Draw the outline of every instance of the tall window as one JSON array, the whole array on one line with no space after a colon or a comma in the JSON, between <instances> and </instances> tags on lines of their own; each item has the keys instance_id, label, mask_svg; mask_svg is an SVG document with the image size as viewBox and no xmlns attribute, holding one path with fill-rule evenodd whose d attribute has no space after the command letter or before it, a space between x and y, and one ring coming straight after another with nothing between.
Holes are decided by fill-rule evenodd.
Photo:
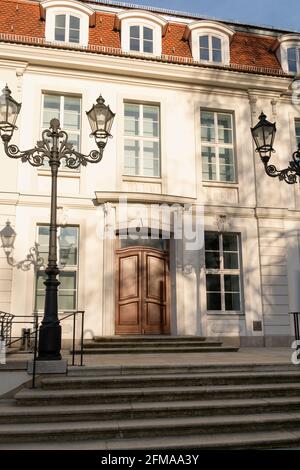
<instances>
[{"instance_id":1,"label":"tall window","mask_svg":"<svg viewBox=\"0 0 300 470\"><path fill-rule=\"evenodd\" d=\"M42 107L42 130L49 128L51 119L55 118L59 119L62 129L66 130L69 138L69 142L73 144L76 150L80 151L80 142L81 110L81 99L78 97L65 95L43 94ZM61 166L64 167L64 160L61 161ZM44 163L44 166L50 166L48 165Z\"/></svg>"},{"instance_id":2,"label":"tall window","mask_svg":"<svg viewBox=\"0 0 300 470\"><path fill-rule=\"evenodd\" d=\"M222 62L222 42L220 38L216 36L210 35L204 35L199 37L199 42L200 54L199 52L200 61L206 61L220 63Z\"/></svg>"},{"instance_id":3,"label":"tall window","mask_svg":"<svg viewBox=\"0 0 300 470\"><path fill-rule=\"evenodd\" d=\"M148 27L135 25L136 26L130 26L130 51L135 51L149 53L153 53L153 29Z\"/></svg>"},{"instance_id":4,"label":"tall window","mask_svg":"<svg viewBox=\"0 0 300 470\"><path fill-rule=\"evenodd\" d=\"M298 146L300 143L300 120L296 120L295 123L296 140Z\"/></svg>"},{"instance_id":5,"label":"tall window","mask_svg":"<svg viewBox=\"0 0 300 470\"><path fill-rule=\"evenodd\" d=\"M229 113L206 111L201 111L201 136L202 146L201 150L202 158L202 168L203 180L212 181L233 182L236 180L235 173L235 163L233 137L233 116Z\"/></svg>"},{"instance_id":6,"label":"tall window","mask_svg":"<svg viewBox=\"0 0 300 470\"><path fill-rule=\"evenodd\" d=\"M296 73L300 71L300 48L296 47L291 47L287 49L288 67L288 71L292 73Z\"/></svg>"},{"instance_id":7,"label":"tall window","mask_svg":"<svg viewBox=\"0 0 300 470\"><path fill-rule=\"evenodd\" d=\"M124 108L124 131L125 135L124 140L124 174L133 176L160 177L160 111L159 106L145 105L146 104L125 103Z\"/></svg>"},{"instance_id":8,"label":"tall window","mask_svg":"<svg viewBox=\"0 0 300 470\"><path fill-rule=\"evenodd\" d=\"M60 285L58 302L59 310L75 310L77 305L78 263L78 227L72 226L58 227L58 264L63 266L59 276ZM49 227L42 225L38 227L38 234L39 252L44 261L44 265L47 266L48 256L49 232ZM43 310L45 297L45 287L43 283L46 278L44 268L37 272L36 287L36 310Z\"/></svg>"},{"instance_id":9,"label":"tall window","mask_svg":"<svg viewBox=\"0 0 300 470\"><path fill-rule=\"evenodd\" d=\"M205 232L205 255L206 277L206 285L207 311L241 311L241 293L240 270L240 240L239 235L230 233L220 234L217 232Z\"/></svg>"},{"instance_id":10,"label":"tall window","mask_svg":"<svg viewBox=\"0 0 300 470\"><path fill-rule=\"evenodd\" d=\"M56 14L55 17L55 30L54 39L57 41L67 42L74 43L80 43L80 18L77 17L70 14Z\"/></svg>"}]
</instances>

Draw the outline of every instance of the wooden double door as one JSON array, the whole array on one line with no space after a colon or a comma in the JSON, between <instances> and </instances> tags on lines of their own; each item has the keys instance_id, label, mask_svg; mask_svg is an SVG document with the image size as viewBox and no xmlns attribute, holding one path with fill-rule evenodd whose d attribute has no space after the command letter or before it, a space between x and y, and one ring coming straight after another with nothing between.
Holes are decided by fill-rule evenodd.
<instances>
[{"instance_id":1,"label":"wooden double door","mask_svg":"<svg viewBox=\"0 0 300 470\"><path fill-rule=\"evenodd\" d=\"M117 250L116 255L116 334L170 334L169 289L169 262L167 253L156 249L144 247L133 247Z\"/></svg>"}]
</instances>

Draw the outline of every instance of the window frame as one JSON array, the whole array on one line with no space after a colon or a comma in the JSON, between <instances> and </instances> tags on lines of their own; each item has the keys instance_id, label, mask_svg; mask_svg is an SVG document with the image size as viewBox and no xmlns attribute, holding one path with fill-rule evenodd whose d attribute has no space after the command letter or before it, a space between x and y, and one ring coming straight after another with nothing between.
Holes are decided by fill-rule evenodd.
<instances>
[{"instance_id":1,"label":"window frame","mask_svg":"<svg viewBox=\"0 0 300 470\"><path fill-rule=\"evenodd\" d=\"M78 292L79 278L79 258L80 236L80 229L79 225L73 224L75 225L69 224L67 225L58 225L57 238L57 250L58 266L60 263L60 231L65 228L71 227L77 229L77 247L76 245L77 254L76 265L64 265L63 268L60 268L62 274L66 272L75 273L75 289L64 289L64 291L73 291L75 295L74 294L75 310L76 310L78 306L78 298L79 290ZM47 265L48 257L45 261L45 266L41 268L36 272L35 279L34 302L34 307L36 312L42 312L43 308L39 310L37 306L38 280L40 273L45 274L45 269ZM36 226L36 241L39 245L39 227L49 227L49 224L43 223L38 223ZM74 310L72 309L59 309L59 313L69 310ZM59 289L58 291L58 302L59 300Z\"/></svg>"},{"instance_id":2,"label":"window frame","mask_svg":"<svg viewBox=\"0 0 300 470\"><path fill-rule=\"evenodd\" d=\"M200 124L200 145L201 163L201 167L202 181L205 183L211 183L224 185L228 185L237 184L238 182L237 160L236 155L236 136L235 115L234 111L218 109L204 108L200 108L199 120ZM233 180L228 181L220 179L219 148L223 148L232 148L233 158L233 164L234 176ZM215 149L216 161L216 179L203 179L203 159L202 151L203 147L210 147ZM218 133L218 126L217 124L218 114L230 115L231 119L232 143L230 144L220 143ZM207 141L202 140L202 129L201 118L202 112L209 112L214 114L214 124L215 136L217 137L217 141L213 142Z\"/></svg>"},{"instance_id":3,"label":"window frame","mask_svg":"<svg viewBox=\"0 0 300 470\"><path fill-rule=\"evenodd\" d=\"M223 47L223 37L217 34L217 33L212 32L208 33L199 33L198 37L199 45L199 61L203 63L210 63L218 65L222 65L224 62L223 58L224 54ZM216 38L220 40L221 46L221 50L220 48L221 54L221 60L219 61L214 61L213 58L213 38ZM208 37L208 47L209 59L202 59L201 56L201 50L200 41L201 37Z\"/></svg>"},{"instance_id":4,"label":"window frame","mask_svg":"<svg viewBox=\"0 0 300 470\"><path fill-rule=\"evenodd\" d=\"M138 24L130 24L129 29L129 49L132 53L136 52L140 53L153 55L154 47L154 28L149 26L150 25ZM148 52L144 50L144 40L145 42L144 35L144 30L145 28L151 30L152 32L152 40L146 40L147 42L151 42L152 46L152 52ZM131 39L135 39L139 41L139 49L138 51L131 49ZM139 28L139 38L132 38L131 33L131 27L135 27Z\"/></svg>"},{"instance_id":5,"label":"window frame","mask_svg":"<svg viewBox=\"0 0 300 470\"><path fill-rule=\"evenodd\" d=\"M161 143L161 108L160 104L140 101L130 100L124 100L123 105L123 161L122 172L123 178L128 178L152 180L161 180L162 176L162 166ZM152 176L141 174L131 174L125 171L125 162L126 158L125 153L125 141L128 140L139 142L139 170L143 168L144 155L143 144L145 142L158 142L159 159L158 157L159 167L159 176L152 175ZM155 107L158 109L158 137L146 137L142 135L143 129L143 112L144 106ZM125 135L125 108L126 104L139 106L139 135Z\"/></svg>"},{"instance_id":6,"label":"window frame","mask_svg":"<svg viewBox=\"0 0 300 470\"><path fill-rule=\"evenodd\" d=\"M146 18L146 15L136 13L130 17L131 16L126 16L123 18L124 15L129 15L131 12L127 12L124 14L118 15L122 18L120 19L121 27L121 46L122 50L130 54L142 54L148 56L156 56L160 57L162 54L162 37L166 26L164 21L160 20L158 21L156 17L152 18ZM152 53L140 51L132 51L130 48L130 30L131 26L145 27L153 30L153 51Z\"/></svg>"},{"instance_id":7,"label":"window frame","mask_svg":"<svg viewBox=\"0 0 300 470\"><path fill-rule=\"evenodd\" d=\"M65 13L56 13L54 16L54 41L63 43L76 44L80 45L81 25L81 16L76 13L71 12L67 12ZM65 26L64 30L65 34L65 40L60 40L55 38L57 25L56 27L56 17L59 16L65 16L66 21L65 22ZM79 33L78 42L76 42L70 41L70 23L71 17L75 17L75 18L79 19Z\"/></svg>"},{"instance_id":8,"label":"window frame","mask_svg":"<svg viewBox=\"0 0 300 470\"><path fill-rule=\"evenodd\" d=\"M207 232L218 234L219 240L219 250L220 268L217 269L213 268L207 268L205 262L205 301L206 311L208 315L244 315L243 292L242 269L242 241L241 234L236 232L219 232L212 230L205 230L205 233L209 233ZM226 310L225 297L225 275L235 275L239 277L239 290L240 310ZM215 291L207 291L206 276L210 274L220 276L221 309L222 310L208 310L207 299L207 293ZM237 240L238 268L231 269L227 268L224 268L224 260L223 237L225 235L235 235ZM205 256L207 251L215 251L213 250L207 250L204 245L204 250Z\"/></svg>"},{"instance_id":9,"label":"window frame","mask_svg":"<svg viewBox=\"0 0 300 470\"><path fill-rule=\"evenodd\" d=\"M80 120L78 133L72 130L71 133L79 136L79 145L78 152L81 152L82 138L82 96L77 94L67 93L61 93L44 90L42 91L41 104L40 129L40 134L48 128L43 126L44 104L45 95L49 95L56 96L60 97L60 103L59 118L60 124L62 129L66 131L69 137L70 130L64 128L64 101L66 97L78 98L80 102ZM68 173L80 173L82 167L74 168L76 169L65 167L62 160L58 171L64 171ZM38 168L39 171L45 171L49 172L50 168L46 161L46 164Z\"/></svg>"}]
</instances>

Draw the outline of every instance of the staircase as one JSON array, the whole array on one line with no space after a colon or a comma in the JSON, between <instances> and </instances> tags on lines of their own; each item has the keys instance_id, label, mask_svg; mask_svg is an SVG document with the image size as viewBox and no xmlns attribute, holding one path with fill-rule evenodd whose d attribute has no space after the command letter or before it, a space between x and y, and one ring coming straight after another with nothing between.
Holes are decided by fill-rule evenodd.
<instances>
[{"instance_id":1,"label":"staircase","mask_svg":"<svg viewBox=\"0 0 300 470\"><path fill-rule=\"evenodd\" d=\"M39 378L39 386L35 390L24 388L16 394L13 400L0 401L0 449L121 449L125 450L228 449L300 447L300 370L295 366L287 364L255 365L240 364L182 365L146 365L88 367L84 368L71 368L67 376L60 376Z\"/></svg>"},{"instance_id":2,"label":"staircase","mask_svg":"<svg viewBox=\"0 0 300 470\"><path fill-rule=\"evenodd\" d=\"M115 336L111 337L96 337L91 341L85 341L84 348L84 354L130 354L177 353L222 352L233 352L238 351L237 347L229 346L222 346L222 342L209 340L203 337L187 336ZM76 354L81 351L76 350Z\"/></svg>"}]
</instances>

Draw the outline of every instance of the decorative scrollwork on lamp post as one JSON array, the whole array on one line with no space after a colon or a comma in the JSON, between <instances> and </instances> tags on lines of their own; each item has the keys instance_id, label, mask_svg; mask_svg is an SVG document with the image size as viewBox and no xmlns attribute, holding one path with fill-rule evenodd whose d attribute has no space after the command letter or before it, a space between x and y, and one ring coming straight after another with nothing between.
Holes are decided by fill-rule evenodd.
<instances>
[{"instance_id":1,"label":"decorative scrollwork on lamp post","mask_svg":"<svg viewBox=\"0 0 300 470\"><path fill-rule=\"evenodd\" d=\"M255 150L259 155L264 166L266 174L271 177L277 178L281 181L284 181L288 184L296 184L300 175L300 142L298 148L292 155L292 159L287 167L279 171L274 164L269 164L270 158L275 151L273 147L276 133L276 123L272 123L268 121L266 115L262 112L259 118L259 121L255 127L251 129L252 136L255 143Z\"/></svg>"},{"instance_id":2,"label":"decorative scrollwork on lamp post","mask_svg":"<svg viewBox=\"0 0 300 470\"><path fill-rule=\"evenodd\" d=\"M61 328L58 316L58 287L60 283L57 278L60 272L57 263L57 184L58 170L63 159L67 168L75 169L88 163L97 163L102 160L104 149L108 140L115 115L106 104L104 100L100 94L95 105L86 113L92 130L91 136L93 136L99 150L93 150L86 156L75 149L72 143L68 142L68 134L60 128L60 121L55 118L50 120L50 128L42 131L42 137L32 149L21 151L16 144L9 144L16 128L16 121L22 105L16 102L11 96L10 89L6 85L0 98L0 135L4 145L4 150L7 156L13 159L19 159L23 162L28 162L35 167L41 167L47 160L51 171L51 196L49 249L48 264L45 270L47 277L44 283L46 287L44 315L39 332L39 360L61 360Z\"/></svg>"}]
</instances>

